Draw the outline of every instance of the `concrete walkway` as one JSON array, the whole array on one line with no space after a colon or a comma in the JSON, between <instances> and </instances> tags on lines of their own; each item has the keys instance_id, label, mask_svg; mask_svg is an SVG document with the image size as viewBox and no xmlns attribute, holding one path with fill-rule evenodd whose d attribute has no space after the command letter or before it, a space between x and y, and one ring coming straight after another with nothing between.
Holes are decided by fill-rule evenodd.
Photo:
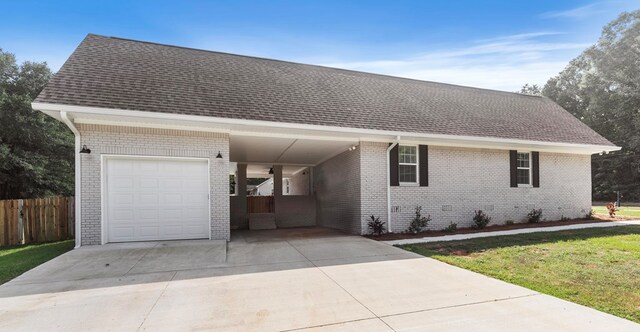
<instances>
[{"instance_id":1,"label":"concrete walkway","mask_svg":"<svg viewBox=\"0 0 640 332\"><path fill-rule=\"evenodd\" d=\"M109 245L73 250L30 271L0 287L0 331L257 331L460 331L639 331L640 325L585 307L449 265L358 236L350 236L320 228L235 233L228 244L212 241L182 241Z\"/></svg>"},{"instance_id":2,"label":"concrete walkway","mask_svg":"<svg viewBox=\"0 0 640 332\"><path fill-rule=\"evenodd\" d=\"M551 232L578 229L612 227L634 225L640 225L640 220L634 220L632 221L600 222L581 224L576 224L560 226L544 227L529 228L509 230L499 231L493 231L476 233L451 235L428 237L405 239L398 240L380 241L380 242L392 245L402 245L420 243L450 241L499 236L521 234L543 232Z\"/></svg>"}]
</instances>

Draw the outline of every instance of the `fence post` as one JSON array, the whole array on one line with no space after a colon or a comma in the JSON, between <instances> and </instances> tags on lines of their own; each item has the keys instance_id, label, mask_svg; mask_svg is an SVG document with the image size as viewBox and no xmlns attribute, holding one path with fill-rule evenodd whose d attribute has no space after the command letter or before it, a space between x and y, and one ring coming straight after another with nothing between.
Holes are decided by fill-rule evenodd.
<instances>
[{"instance_id":1,"label":"fence post","mask_svg":"<svg viewBox=\"0 0 640 332\"><path fill-rule=\"evenodd\" d=\"M24 203L22 199L19 199L18 202L18 243L20 244L24 244L24 232L23 213L23 203Z\"/></svg>"}]
</instances>

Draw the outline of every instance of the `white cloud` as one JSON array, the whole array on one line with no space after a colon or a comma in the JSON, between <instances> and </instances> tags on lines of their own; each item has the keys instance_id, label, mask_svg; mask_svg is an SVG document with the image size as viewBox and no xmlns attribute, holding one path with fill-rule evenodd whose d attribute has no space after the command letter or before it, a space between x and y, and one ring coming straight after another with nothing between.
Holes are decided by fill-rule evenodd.
<instances>
[{"instance_id":1,"label":"white cloud","mask_svg":"<svg viewBox=\"0 0 640 332\"><path fill-rule=\"evenodd\" d=\"M542 18L562 18L579 19L591 17L594 15L604 12L604 10L600 9L597 2L587 5L566 10L562 11L553 11L544 13L539 16Z\"/></svg>"},{"instance_id":2,"label":"white cloud","mask_svg":"<svg viewBox=\"0 0 640 332\"><path fill-rule=\"evenodd\" d=\"M536 32L478 40L465 47L449 50L433 51L413 56L394 59L384 59L368 61L324 63L326 66L370 72L410 78L509 91L518 90L524 83L544 84L546 80L561 71L570 59L590 44L542 41L545 37L561 34L557 32Z\"/></svg>"}]
</instances>

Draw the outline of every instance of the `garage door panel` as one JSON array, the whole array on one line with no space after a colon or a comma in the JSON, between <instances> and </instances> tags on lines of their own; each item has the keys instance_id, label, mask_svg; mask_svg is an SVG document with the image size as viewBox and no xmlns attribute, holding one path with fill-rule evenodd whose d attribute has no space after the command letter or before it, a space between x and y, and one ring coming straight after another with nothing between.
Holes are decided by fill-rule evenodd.
<instances>
[{"instance_id":1,"label":"garage door panel","mask_svg":"<svg viewBox=\"0 0 640 332\"><path fill-rule=\"evenodd\" d=\"M185 203L184 196L187 193L171 192L163 192L159 194L159 199L161 204L169 206L181 206Z\"/></svg>"},{"instance_id":2,"label":"garage door panel","mask_svg":"<svg viewBox=\"0 0 640 332\"><path fill-rule=\"evenodd\" d=\"M183 213L185 218L192 219L200 219L209 215L208 214L207 212L200 209L186 209Z\"/></svg>"},{"instance_id":3,"label":"garage door panel","mask_svg":"<svg viewBox=\"0 0 640 332\"><path fill-rule=\"evenodd\" d=\"M197 160L130 158L123 159L109 158L107 161L106 189L107 205L108 241L113 242L205 238L209 238L209 203L208 192L209 188L208 163L203 160Z\"/></svg>"},{"instance_id":4,"label":"garage door panel","mask_svg":"<svg viewBox=\"0 0 640 332\"><path fill-rule=\"evenodd\" d=\"M133 188L134 186L134 182L133 177L127 176L114 176L111 180L110 191L113 192L117 192L125 190L129 190Z\"/></svg>"},{"instance_id":5,"label":"garage door panel","mask_svg":"<svg viewBox=\"0 0 640 332\"><path fill-rule=\"evenodd\" d=\"M160 179L156 178L145 177L147 176L139 178L139 187L142 189L158 189L159 187L159 180Z\"/></svg>"},{"instance_id":6,"label":"garage door panel","mask_svg":"<svg viewBox=\"0 0 640 332\"><path fill-rule=\"evenodd\" d=\"M197 234L201 234L202 232L206 231L206 228L201 225L186 225L184 228L185 233L189 235Z\"/></svg>"},{"instance_id":7,"label":"garage door panel","mask_svg":"<svg viewBox=\"0 0 640 332\"><path fill-rule=\"evenodd\" d=\"M207 183L203 183L200 181L196 179L197 180L185 180L183 183L184 188L188 188L195 191L208 190L208 185Z\"/></svg>"},{"instance_id":8,"label":"garage door panel","mask_svg":"<svg viewBox=\"0 0 640 332\"><path fill-rule=\"evenodd\" d=\"M138 232L137 232L140 236L144 238L148 238L152 237L155 238L159 237L160 231L160 226L154 225L143 225L138 227Z\"/></svg>"},{"instance_id":9,"label":"garage door panel","mask_svg":"<svg viewBox=\"0 0 640 332\"><path fill-rule=\"evenodd\" d=\"M192 205L200 206L204 204L208 204L208 196L210 196L206 193L186 193L184 196L189 205L194 206Z\"/></svg>"},{"instance_id":10,"label":"garage door panel","mask_svg":"<svg viewBox=\"0 0 640 332\"><path fill-rule=\"evenodd\" d=\"M183 180L178 178L162 178L164 179L160 179L160 183L159 185L162 190L174 190L181 189L183 188L182 183Z\"/></svg>"},{"instance_id":11,"label":"garage door panel","mask_svg":"<svg viewBox=\"0 0 640 332\"><path fill-rule=\"evenodd\" d=\"M147 173L154 174L158 173L160 169L160 165L155 161L157 160L148 159L150 160L143 160L135 161L135 166L136 164L135 170L139 173Z\"/></svg>"},{"instance_id":12,"label":"garage door panel","mask_svg":"<svg viewBox=\"0 0 640 332\"><path fill-rule=\"evenodd\" d=\"M167 226L162 228L163 235L168 236L179 236L183 234L183 226L176 225L174 226Z\"/></svg>"},{"instance_id":13,"label":"garage door panel","mask_svg":"<svg viewBox=\"0 0 640 332\"><path fill-rule=\"evenodd\" d=\"M133 209L134 208L122 209L124 208L120 208L118 209L113 209L110 213L111 220L116 221L127 221L132 219L135 217L135 213Z\"/></svg>"},{"instance_id":14,"label":"garage door panel","mask_svg":"<svg viewBox=\"0 0 640 332\"><path fill-rule=\"evenodd\" d=\"M133 172L134 168L133 163L131 160L122 160L122 161L116 164L109 164L108 167L109 172L125 172L129 173Z\"/></svg>"},{"instance_id":15,"label":"garage door panel","mask_svg":"<svg viewBox=\"0 0 640 332\"><path fill-rule=\"evenodd\" d=\"M135 217L136 219L145 220L150 220L157 221L159 217L159 212L157 208L137 208L135 212Z\"/></svg>"},{"instance_id":16,"label":"garage door panel","mask_svg":"<svg viewBox=\"0 0 640 332\"><path fill-rule=\"evenodd\" d=\"M132 205L134 201L134 195L130 193L112 193L111 196L111 200L112 198L113 202L121 206L123 206Z\"/></svg>"},{"instance_id":17,"label":"garage door panel","mask_svg":"<svg viewBox=\"0 0 640 332\"><path fill-rule=\"evenodd\" d=\"M169 208L165 208L162 215L162 219L167 220L175 220L180 218L184 215L181 208L173 209Z\"/></svg>"},{"instance_id":18,"label":"garage door panel","mask_svg":"<svg viewBox=\"0 0 640 332\"><path fill-rule=\"evenodd\" d=\"M110 230L113 237L121 239L127 239L132 240L134 237L134 229L133 225L128 227L115 227Z\"/></svg>"},{"instance_id":19,"label":"garage door panel","mask_svg":"<svg viewBox=\"0 0 640 332\"><path fill-rule=\"evenodd\" d=\"M142 193L135 195L135 199L132 201L137 205L150 205L157 206L160 202L158 193L154 192L144 192L146 193Z\"/></svg>"}]
</instances>

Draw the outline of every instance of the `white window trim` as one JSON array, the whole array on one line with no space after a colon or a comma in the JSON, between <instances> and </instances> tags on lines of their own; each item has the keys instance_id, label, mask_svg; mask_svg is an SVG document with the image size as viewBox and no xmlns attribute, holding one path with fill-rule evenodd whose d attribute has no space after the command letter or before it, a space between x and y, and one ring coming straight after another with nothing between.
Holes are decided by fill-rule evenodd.
<instances>
[{"instance_id":1,"label":"white window trim","mask_svg":"<svg viewBox=\"0 0 640 332\"><path fill-rule=\"evenodd\" d=\"M400 187L401 186L418 186L420 177L419 170L419 161L420 163L419 154L419 147L418 145L410 144L398 144L398 150L402 146L415 147L416 149L416 163L404 163L400 162L399 151L398 152L398 165L404 165L415 166L416 168L416 181L414 182L399 182ZM398 168L398 174L399 172L399 166Z\"/></svg>"},{"instance_id":2,"label":"white window trim","mask_svg":"<svg viewBox=\"0 0 640 332\"><path fill-rule=\"evenodd\" d=\"M528 166L529 176L529 184L517 184L519 188L520 187L526 187L524 188L533 187L532 168L532 152L530 151L523 151L519 150L518 149L517 154L523 153L527 153L529 156L528 161L529 159L529 168ZM516 168L517 170L522 169L527 169L526 167L520 167L518 164L518 158L516 158Z\"/></svg>"}]
</instances>

